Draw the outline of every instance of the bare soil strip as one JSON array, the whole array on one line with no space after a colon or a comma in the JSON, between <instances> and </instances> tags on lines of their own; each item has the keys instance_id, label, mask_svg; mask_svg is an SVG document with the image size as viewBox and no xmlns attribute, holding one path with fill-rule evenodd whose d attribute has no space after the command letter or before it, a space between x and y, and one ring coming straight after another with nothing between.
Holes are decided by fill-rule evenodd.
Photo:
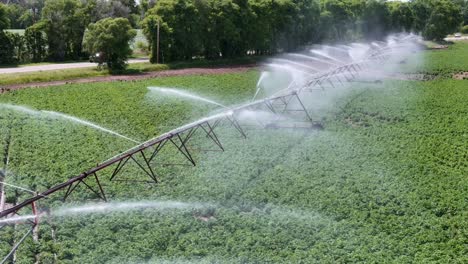
<instances>
[{"instance_id":1,"label":"bare soil strip","mask_svg":"<svg viewBox=\"0 0 468 264\"><path fill-rule=\"evenodd\" d=\"M462 80L468 80L468 72L462 72L455 74L451 77L453 77L453 79Z\"/></svg>"},{"instance_id":2,"label":"bare soil strip","mask_svg":"<svg viewBox=\"0 0 468 264\"><path fill-rule=\"evenodd\" d=\"M257 67L257 65L244 65L240 66L235 66L211 68L192 68L169 70L150 72L140 74L128 75L103 76L99 77L81 78L77 79L56 81L31 83L10 85L0 87L0 93L27 88L37 88L70 84L102 82L125 81L134 81L162 77L194 75L204 75L219 74L243 72Z\"/></svg>"}]
</instances>

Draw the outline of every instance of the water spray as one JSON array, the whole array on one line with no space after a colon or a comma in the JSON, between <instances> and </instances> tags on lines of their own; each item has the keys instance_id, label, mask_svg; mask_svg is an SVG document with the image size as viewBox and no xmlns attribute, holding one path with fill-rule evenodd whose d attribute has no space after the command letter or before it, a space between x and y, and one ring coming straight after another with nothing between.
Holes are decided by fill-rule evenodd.
<instances>
[{"instance_id":1,"label":"water spray","mask_svg":"<svg viewBox=\"0 0 468 264\"><path fill-rule=\"evenodd\" d=\"M40 112L45 113L51 115L49 116L63 118L76 123L91 127L92 128L117 136L132 142L139 144L140 142L123 135L111 130L98 125L88 121L72 116L57 112L53 111L48 111L44 110Z\"/></svg>"},{"instance_id":2,"label":"water spray","mask_svg":"<svg viewBox=\"0 0 468 264\"><path fill-rule=\"evenodd\" d=\"M193 165L196 165L186 145L197 129L203 129L209 137L218 144L219 142L214 136L214 129L219 122L226 119L246 138L241 126L236 119L236 115L242 110L260 108L265 107L273 113L281 112L285 113L292 100L297 100L296 107L300 105L300 109L290 109L289 111L296 113L304 113L313 127L316 123L312 119L305 105L300 98L301 92L319 86L324 82L328 82L332 83L331 79L340 74L348 73L351 82L357 75L362 70L361 66L364 62L373 63L386 63L384 59L378 56L384 54L386 46L383 45L379 50L371 50L378 53L376 57L365 57L361 60L348 64L338 61L341 65L325 72L304 76L300 76L297 70L290 65L272 64L268 64L267 66L280 69L293 74L293 80L289 86L263 99L245 103L231 108L226 109L222 112L206 117L172 130L130 149L63 183L57 185L45 191L41 194L28 199L12 207L0 212L0 217L4 217L42 198L41 196L47 196L60 190L68 188L67 195L79 184L90 176L95 178L100 190L96 191L90 187L98 196L100 191L105 200L105 198L102 187L99 183L97 173L113 165L118 165L111 176L111 180L130 159L136 162L143 171L157 183L158 181L152 169L151 162L161 149L168 142L176 146L178 151L183 154ZM144 151L151 148L153 154L147 156ZM193 99L200 100L200 97L191 95L183 94ZM143 158L144 163L136 161L137 156ZM207 102L212 101L203 97L201 100ZM213 101L215 105L226 107Z\"/></svg>"},{"instance_id":3,"label":"water spray","mask_svg":"<svg viewBox=\"0 0 468 264\"><path fill-rule=\"evenodd\" d=\"M28 107L22 106L17 105L5 104L0 103L0 108L3 108L23 113L34 116L39 116L44 115L49 118L61 118L83 125L105 132L122 138L137 144L141 142L135 140L111 130L101 126L85 120L59 112L43 110L41 111L35 110Z\"/></svg>"},{"instance_id":4,"label":"water spray","mask_svg":"<svg viewBox=\"0 0 468 264\"><path fill-rule=\"evenodd\" d=\"M189 99L194 100L200 101L218 106L225 108L227 108L226 106L215 101L201 96L177 89L172 88L156 87L148 87L148 89L152 92L157 92L170 95L177 96Z\"/></svg>"}]
</instances>

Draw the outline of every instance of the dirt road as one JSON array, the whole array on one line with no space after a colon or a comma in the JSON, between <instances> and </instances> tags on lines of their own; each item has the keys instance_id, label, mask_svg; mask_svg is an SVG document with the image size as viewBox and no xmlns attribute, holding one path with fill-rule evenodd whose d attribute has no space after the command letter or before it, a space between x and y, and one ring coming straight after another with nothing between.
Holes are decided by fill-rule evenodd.
<instances>
[{"instance_id":1,"label":"dirt road","mask_svg":"<svg viewBox=\"0 0 468 264\"><path fill-rule=\"evenodd\" d=\"M456 37L448 37L443 40L450 41L464 41L468 40L468 36L464 35L466 36Z\"/></svg>"},{"instance_id":2,"label":"dirt road","mask_svg":"<svg viewBox=\"0 0 468 264\"><path fill-rule=\"evenodd\" d=\"M243 65L241 66L235 66L211 68L193 68L169 70L150 72L134 75L125 75L107 76L84 78L69 80L45 82L32 83L12 85L7 85L0 88L0 93L31 87L35 88L62 85L66 84L81 83L106 82L111 81L131 81L162 77L174 76L189 75L201 75L218 74L242 72L255 68L258 65Z\"/></svg>"},{"instance_id":3,"label":"dirt road","mask_svg":"<svg viewBox=\"0 0 468 264\"><path fill-rule=\"evenodd\" d=\"M96 63L84 62L80 62L76 63L67 63L53 64L49 64L33 66L16 67L10 68L0 68L0 74L9 74L22 73L33 72L44 71L61 70L66 69L85 68L96 67L97 65ZM131 59L127 62L130 64L134 63L138 63L149 62L149 59Z\"/></svg>"}]
</instances>

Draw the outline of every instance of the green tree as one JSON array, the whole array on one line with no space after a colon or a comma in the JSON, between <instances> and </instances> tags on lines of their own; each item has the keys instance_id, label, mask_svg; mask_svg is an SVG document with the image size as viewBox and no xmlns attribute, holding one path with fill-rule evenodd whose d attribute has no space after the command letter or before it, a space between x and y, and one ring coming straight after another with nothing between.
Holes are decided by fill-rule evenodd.
<instances>
[{"instance_id":1,"label":"green tree","mask_svg":"<svg viewBox=\"0 0 468 264\"><path fill-rule=\"evenodd\" d=\"M434 8L433 6L432 11L423 32L423 36L427 39L434 40L443 40L448 34L453 33L458 30L463 20L460 6L453 3L453 2L445 0L441 0L436 2Z\"/></svg>"},{"instance_id":2,"label":"green tree","mask_svg":"<svg viewBox=\"0 0 468 264\"><path fill-rule=\"evenodd\" d=\"M290 50L294 50L306 44L313 43L319 41L318 34L318 25L320 18L320 9L319 5L317 1L305 0L296 0L294 2L296 6L297 18L290 25L291 30L287 29L286 28L286 32L290 32L288 38L293 41L293 42L288 45Z\"/></svg>"},{"instance_id":3,"label":"green tree","mask_svg":"<svg viewBox=\"0 0 468 264\"><path fill-rule=\"evenodd\" d=\"M216 1L212 1L212 10L213 14L212 18L212 22L215 26L211 32L214 33L217 39L219 50L224 58L240 56L246 48L245 42L243 42L242 36L246 26L242 20L242 9L235 1L231 0Z\"/></svg>"},{"instance_id":4,"label":"green tree","mask_svg":"<svg viewBox=\"0 0 468 264\"><path fill-rule=\"evenodd\" d=\"M150 63L157 63L158 52L157 45L158 23L160 28L160 35L169 36L170 30L169 32L169 27L166 23L162 22L160 17L156 15L149 15L144 19L142 23L143 31L150 45ZM160 41L160 46L165 48L166 52L169 50L165 47L170 47L170 39L163 37Z\"/></svg>"},{"instance_id":5,"label":"green tree","mask_svg":"<svg viewBox=\"0 0 468 264\"><path fill-rule=\"evenodd\" d=\"M431 1L423 0L416 0L411 3L411 8L413 12L414 16L414 18L413 29L417 32L421 32L425 29L427 21L428 20L431 13L432 6Z\"/></svg>"},{"instance_id":6,"label":"green tree","mask_svg":"<svg viewBox=\"0 0 468 264\"><path fill-rule=\"evenodd\" d=\"M468 0L452 0L453 3L457 4L460 8L462 13L463 21L462 25L468 25Z\"/></svg>"},{"instance_id":7,"label":"green tree","mask_svg":"<svg viewBox=\"0 0 468 264\"><path fill-rule=\"evenodd\" d=\"M14 29L19 29L24 28L20 19L23 14L23 13L27 12L23 7L17 4L10 4L6 6L8 11L8 14L10 22L10 27Z\"/></svg>"},{"instance_id":8,"label":"green tree","mask_svg":"<svg viewBox=\"0 0 468 264\"><path fill-rule=\"evenodd\" d=\"M390 13L387 6L384 2L375 0L371 0L366 3L362 16L363 23L362 24L362 32L364 37L372 39L377 38L382 38L388 33L390 26Z\"/></svg>"},{"instance_id":9,"label":"green tree","mask_svg":"<svg viewBox=\"0 0 468 264\"><path fill-rule=\"evenodd\" d=\"M49 49L49 58L53 60L60 61L67 59L78 59L82 53L82 41L86 26L89 21L89 16L85 11L86 9L79 0L46 0L45 5L42 11L42 20L47 38Z\"/></svg>"},{"instance_id":10,"label":"green tree","mask_svg":"<svg viewBox=\"0 0 468 264\"><path fill-rule=\"evenodd\" d=\"M256 22L249 26L251 29L252 35L249 40L249 48L255 51L256 54L268 54L273 52L275 48L274 46L273 33L274 32L273 23L272 23L274 19L271 15L271 1L265 0L250 0L249 2L252 10L252 14Z\"/></svg>"},{"instance_id":11,"label":"green tree","mask_svg":"<svg viewBox=\"0 0 468 264\"><path fill-rule=\"evenodd\" d=\"M26 48L30 58L34 62L40 62L44 60L47 54L47 48L46 50L47 43L45 35L43 28L43 24L37 23L25 29L25 36Z\"/></svg>"},{"instance_id":12,"label":"green tree","mask_svg":"<svg viewBox=\"0 0 468 264\"><path fill-rule=\"evenodd\" d=\"M414 15L409 3L405 3L401 2L394 1L396 2L388 2L388 7L390 14L390 27L392 31L397 32L403 32L401 31L410 32L414 22Z\"/></svg>"},{"instance_id":13,"label":"green tree","mask_svg":"<svg viewBox=\"0 0 468 264\"><path fill-rule=\"evenodd\" d=\"M461 32L464 34L468 34L468 25L466 25L461 28Z\"/></svg>"},{"instance_id":14,"label":"green tree","mask_svg":"<svg viewBox=\"0 0 468 264\"><path fill-rule=\"evenodd\" d=\"M0 31L2 31L5 29L9 28L10 22L8 15L8 11L5 5L4 5L0 3Z\"/></svg>"},{"instance_id":15,"label":"green tree","mask_svg":"<svg viewBox=\"0 0 468 264\"><path fill-rule=\"evenodd\" d=\"M251 1L252 8L254 15L258 17L261 22L255 30L251 34L260 34L259 37L263 37L263 40L257 39L254 41L262 46L259 47L268 48L268 53L274 53L282 50L287 51L294 50L301 40L290 40L293 36L303 33L308 30L302 22L307 15L308 10L304 10L304 13L300 17L300 10L293 0L270 1L266 0ZM297 27L295 24L297 18L298 22ZM246 26L250 28L252 26L248 25Z\"/></svg>"},{"instance_id":16,"label":"green tree","mask_svg":"<svg viewBox=\"0 0 468 264\"><path fill-rule=\"evenodd\" d=\"M462 7L463 23L464 25L468 25L468 1L465 1L464 5Z\"/></svg>"},{"instance_id":17,"label":"green tree","mask_svg":"<svg viewBox=\"0 0 468 264\"><path fill-rule=\"evenodd\" d=\"M106 18L89 25L88 30L84 37L84 47L90 54L100 53L107 65L110 72L117 72L125 69L127 59L132 53L129 42L136 36L136 31L131 26L130 22L125 18Z\"/></svg>"},{"instance_id":18,"label":"green tree","mask_svg":"<svg viewBox=\"0 0 468 264\"><path fill-rule=\"evenodd\" d=\"M326 22L326 29L329 32L325 32L324 35L331 39L336 40L344 40L349 38L349 29L353 27L354 19L354 15L352 11L350 3L346 1L338 0L326 0L322 2L322 17Z\"/></svg>"},{"instance_id":19,"label":"green tree","mask_svg":"<svg viewBox=\"0 0 468 264\"><path fill-rule=\"evenodd\" d=\"M13 46L13 53L14 61L19 62L24 62L28 61L28 53L27 53L25 37L19 34L15 33L9 33L7 34Z\"/></svg>"},{"instance_id":20,"label":"green tree","mask_svg":"<svg viewBox=\"0 0 468 264\"><path fill-rule=\"evenodd\" d=\"M194 55L199 55L202 48L202 25L200 22L201 19L193 0L160 0L153 8L148 11L147 15L148 19L143 23L145 31L150 40L156 40L155 30L156 23L152 22L159 20L162 26L161 29L161 55L168 60L190 60Z\"/></svg>"},{"instance_id":21,"label":"green tree","mask_svg":"<svg viewBox=\"0 0 468 264\"><path fill-rule=\"evenodd\" d=\"M6 6L0 3L0 64L9 64L13 62L13 58L14 48L13 44L9 36L4 30L8 28L9 28L10 22L8 16L8 12Z\"/></svg>"}]
</instances>

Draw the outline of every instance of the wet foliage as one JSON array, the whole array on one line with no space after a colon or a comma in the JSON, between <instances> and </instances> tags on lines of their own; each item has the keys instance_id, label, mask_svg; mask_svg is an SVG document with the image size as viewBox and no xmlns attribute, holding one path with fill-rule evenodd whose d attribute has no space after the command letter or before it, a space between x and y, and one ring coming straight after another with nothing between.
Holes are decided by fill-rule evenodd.
<instances>
[{"instance_id":1,"label":"wet foliage","mask_svg":"<svg viewBox=\"0 0 468 264\"><path fill-rule=\"evenodd\" d=\"M127 182L108 182L106 174L102 177L106 192L113 201L140 200L165 200L203 203L205 208L163 211L151 209L67 217L53 217L40 224L40 243L33 243L31 239L18 251L18 263L33 263L35 253L40 253L41 262L84 263L198 262L207 263L272 263L425 262L462 263L467 261L466 247L468 234L467 207L468 93L466 81L441 79L434 81L387 81L371 84L359 84L345 92L334 94L326 107L313 114L323 118L323 130L247 129L248 139L242 139L234 129L227 126L216 130L227 151L193 151L198 166L158 166L162 163L189 163L171 147L165 150L154 164L161 181L158 185ZM1 102L63 112L94 122L133 138L144 140L214 111L213 106L183 100L147 95L147 86L179 87L215 99L224 104L239 103L253 95L259 72L251 71L240 74L160 78L146 81L87 84L15 91L0 96ZM131 146L128 142L86 127L2 109L0 116L3 142L8 128L12 138L8 182L36 190L43 190L70 177ZM0 232L0 255L5 255L23 228L4 227ZM91 201L97 197L83 188L73 193L68 205ZM121 178L142 179L148 177L135 166L129 166L121 173ZM201 134L191 143L192 148L214 149L214 145ZM59 194L40 201L40 206L54 208L63 206ZM9 188L8 201L27 198L28 194L14 192Z\"/></svg>"}]
</instances>

